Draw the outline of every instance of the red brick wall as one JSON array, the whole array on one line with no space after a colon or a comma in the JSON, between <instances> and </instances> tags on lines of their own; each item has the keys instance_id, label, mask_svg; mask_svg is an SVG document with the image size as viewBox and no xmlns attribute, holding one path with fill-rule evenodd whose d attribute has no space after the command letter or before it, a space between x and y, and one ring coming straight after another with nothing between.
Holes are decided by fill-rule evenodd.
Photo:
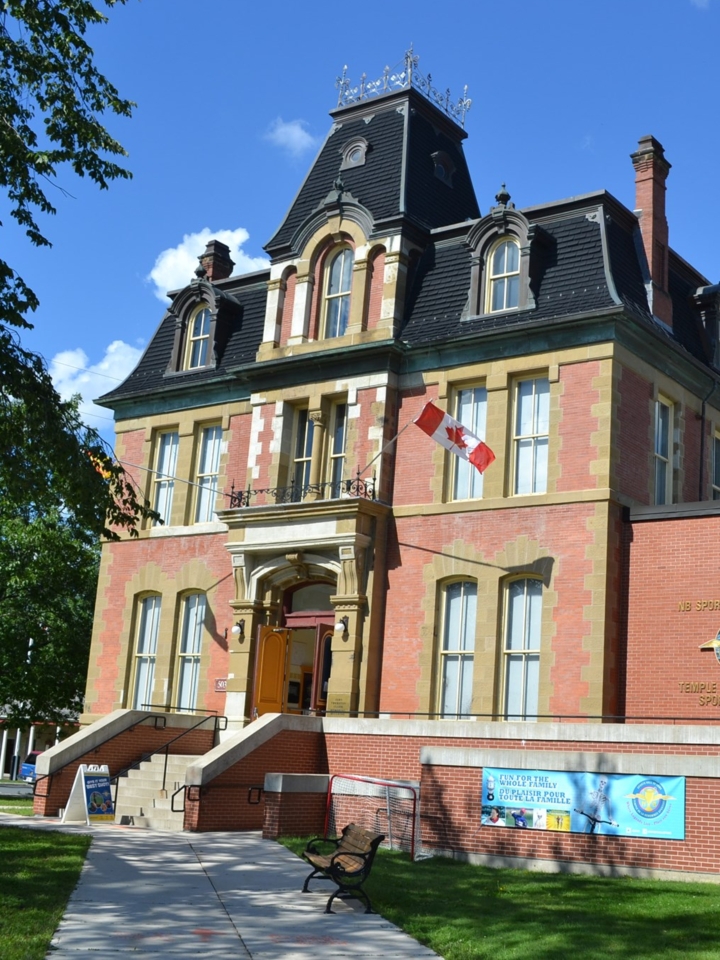
<instances>
[{"instance_id":1,"label":"red brick wall","mask_svg":"<svg viewBox=\"0 0 720 960\"><path fill-rule=\"evenodd\" d=\"M286 278L286 288L283 301L282 312L280 338L279 345L287 345L291 332L292 319L297 279L297 270L292 270Z\"/></svg>"},{"instance_id":2,"label":"red brick wall","mask_svg":"<svg viewBox=\"0 0 720 960\"><path fill-rule=\"evenodd\" d=\"M263 799L259 804L248 803L248 791L253 786L263 786L266 773L274 772L293 773L327 773L327 762L322 733L295 731L281 731L276 737L261 746L200 789L199 800L192 800L194 793L189 790L185 806L185 829L197 831L222 830L258 830L263 828L265 804Z\"/></svg>"},{"instance_id":3,"label":"red brick wall","mask_svg":"<svg viewBox=\"0 0 720 960\"><path fill-rule=\"evenodd\" d=\"M102 611L102 630L95 639L100 648L95 659L97 674L88 693L86 713L105 715L123 704L118 703L120 689L127 688L125 678L117 676L121 632L130 630L130 614L127 595L128 585L139 570L149 564L157 566L168 579L167 591L172 592L172 581L190 560L200 560L217 586L207 594L208 605L207 620L210 648L210 658L207 672L200 685L197 708L224 712L225 694L215 692L213 680L227 676L228 645L223 631L233 622L229 602L234 596L234 583L228 572L228 558L225 534L200 536L168 537L105 544L104 549L107 564L111 564L112 583L105 596ZM174 616L174 597L164 592L161 620Z\"/></svg>"},{"instance_id":4,"label":"red brick wall","mask_svg":"<svg viewBox=\"0 0 720 960\"><path fill-rule=\"evenodd\" d=\"M681 460L682 478L681 502L694 502L707 496L707 482L708 468L711 456L711 450L709 424L705 422L705 446L702 467L702 495L700 486L701 472L700 447L703 426L693 410L685 406L682 412L683 420L681 433L682 441L682 456Z\"/></svg>"},{"instance_id":5,"label":"red brick wall","mask_svg":"<svg viewBox=\"0 0 720 960\"><path fill-rule=\"evenodd\" d=\"M433 485L434 477L433 459L435 455L435 443L418 428L411 424L397 440L394 485L394 506L432 503L434 499ZM424 388L413 392L400 394L399 422L402 427L416 418L428 400L437 401L437 387L433 386L426 392Z\"/></svg>"},{"instance_id":6,"label":"red brick wall","mask_svg":"<svg viewBox=\"0 0 720 960\"><path fill-rule=\"evenodd\" d=\"M627 367L620 367L621 376L618 382L618 400L615 424L617 439L615 446L617 454L615 466L615 483L620 494L627 496L641 504L649 504L652 477L650 440L652 424L652 384Z\"/></svg>"},{"instance_id":7,"label":"red brick wall","mask_svg":"<svg viewBox=\"0 0 720 960\"><path fill-rule=\"evenodd\" d=\"M248 460L250 439L251 419L251 414L242 414L231 417L229 421L229 429L227 437L228 443L228 450L225 470L229 488L233 483L237 492L246 488L248 481ZM225 500L225 506L229 506L229 501Z\"/></svg>"},{"instance_id":8,"label":"red brick wall","mask_svg":"<svg viewBox=\"0 0 720 960\"><path fill-rule=\"evenodd\" d=\"M561 385L557 459L560 469L557 485L557 492L577 490L597 489L599 477L591 472L592 462L599 459L599 452L593 440L599 429L599 418L592 413L592 406L600 402L600 390L591 383L600 374L600 363L596 362L565 365L560 368L560 379Z\"/></svg>"},{"instance_id":9,"label":"red brick wall","mask_svg":"<svg viewBox=\"0 0 720 960\"><path fill-rule=\"evenodd\" d=\"M421 659L426 641L422 638L426 612L424 602L426 590L436 590L424 569L434 563L440 553L454 554L453 544L458 541L472 545L482 563L498 568L498 592L504 572L500 560L508 544L521 537L538 543L540 552L553 558L552 590L558 595L554 611L555 634L546 641L552 645L553 664L550 677L554 685L550 711L560 715L582 714L581 700L588 695L589 687L585 674L590 661L590 653L583 648L583 639L590 634L591 622L586 617L586 610L593 600L592 592L585 587L585 577L593 573L590 547L595 535L588 521L594 514L594 504L577 504L493 511L396 518L395 529L401 552L389 560L387 606L384 643L380 710L392 713L428 711L428 704L420 703L417 686L421 673ZM467 563L468 576L474 575L473 563Z\"/></svg>"},{"instance_id":10,"label":"red brick wall","mask_svg":"<svg viewBox=\"0 0 720 960\"><path fill-rule=\"evenodd\" d=\"M56 816L58 808L66 806L78 767L82 764L104 764L108 766L112 777L143 756L163 746L183 732L185 728L174 728L156 729L146 723L122 732L107 742L89 751L46 779L40 780L37 786L34 802L34 813L46 816ZM175 744L169 747L169 753L181 755L202 755L214 746L214 732L211 724L209 730L202 729L190 732Z\"/></svg>"},{"instance_id":11,"label":"red brick wall","mask_svg":"<svg viewBox=\"0 0 720 960\"><path fill-rule=\"evenodd\" d=\"M636 522L632 524L629 549L627 695L627 714L633 716L697 717L706 722L720 722L720 666L712 650L700 650L700 645L714 638L720 629L720 516L703 516L696 518Z\"/></svg>"},{"instance_id":12,"label":"red brick wall","mask_svg":"<svg viewBox=\"0 0 720 960\"><path fill-rule=\"evenodd\" d=\"M303 836L307 835L322 836L324 831L326 804L326 793L267 793L264 798L265 811L262 834L265 839L275 839L281 836Z\"/></svg>"},{"instance_id":13,"label":"red brick wall","mask_svg":"<svg viewBox=\"0 0 720 960\"><path fill-rule=\"evenodd\" d=\"M707 810L716 810L720 799L720 780L686 778L686 841L661 841L630 837L559 833L554 831L483 829L480 825L482 769L435 766L424 766L421 787L423 845L485 855L589 863L651 869L717 873L720 863L720 834L707 828Z\"/></svg>"},{"instance_id":14,"label":"red brick wall","mask_svg":"<svg viewBox=\"0 0 720 960\"><path fill-rule=\"evenodd\" d=\"M420 751L422 747L452 747L489 750L494 749L513 750L591 752L621 754L655 754L717 756L718 750L714 745L657 743L635 742L610 744L606 741L536 740L515 741L506 739L492 739L448 737L334 734L326 733L325 740L327 755L327 771L330 775L351 774L390 779L421 779Z\"/></svg>"},{"instance_id":15,"label":"red brick wall","mask_svg":"<svg viewBox=\"0 0 720 960\"><path fill-rule=\"evenodd\" d=\"M716 756L716 745L631 742L627 743L490 739L449 737L372 735L328 733L324 735L327 748L327 769L330 774L350 773L389 779L413 779L421 781L421 831L423 845L442 849L497 856L583 862L628 867L715 873L720 867L720 835L707 830L707 811L720 803L720 780L690 777L686 781L686 838L685 842L533 831L484 831L480 827L481 768L419 764L422 746L517 750L585 752L612 754L655 754ZM265 801L266 817L263 829L265 837L321 833L324 822L324 798L322 794L269 794Z\"/></svg>"}]
</instances>

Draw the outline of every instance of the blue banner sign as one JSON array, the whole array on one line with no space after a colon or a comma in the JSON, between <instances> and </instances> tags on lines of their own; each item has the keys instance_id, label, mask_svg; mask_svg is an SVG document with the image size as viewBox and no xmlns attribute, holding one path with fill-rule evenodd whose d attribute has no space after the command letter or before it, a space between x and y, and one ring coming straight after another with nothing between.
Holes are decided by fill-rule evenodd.
<instances>
[{"instance_id":1,"label":"blue banner sign","mask_svg":"<svg viewBox=\"0 0 720 960\"><path fill-rule=\"evenodd\" d=\"M679 840L685 840L685 778L652 776L489 768L483 769L481 825L568 832Z\"/></svg>"},{"instance_id":2,"label":"blue banner sign","mask_svg":"<svg viewBox=\"0 0 720 960\"><path fill-rule=\"evenodd\" d=\"M84 788L88 822L106 821L113 822L115 818L108 767L96 767L88 766L83 771Z\"/></svg>"}]
</instances>

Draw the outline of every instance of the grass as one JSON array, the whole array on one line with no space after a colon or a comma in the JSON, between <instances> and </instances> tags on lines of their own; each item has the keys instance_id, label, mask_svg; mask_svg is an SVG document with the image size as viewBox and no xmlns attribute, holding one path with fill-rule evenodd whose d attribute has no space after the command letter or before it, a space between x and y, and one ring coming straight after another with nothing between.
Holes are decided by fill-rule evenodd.
<instances>
[{"instance_id":1,"label":"grass","mask_svg":"<svg viewBox=\"0 0 720 960\"><path fill-rule=\"evenodd\" d=\"M90 842L89 836L32 830L9 826L0 826L0 957L4 960L43 960L48 950L51 939L64 911L67 901L77 882Z\"/></svg>"},{"instance_id":2,"label":"grass","mask_svg":"<svg viewBox=\"0 0 720 960\"><path fill-rule=\"evenodd\" d=\"M496 870L441 858L413 863L407 855L381 849L366 887L376 911L448 960L563 960L577 956L585 960L625 960L638 956L662 960L720 960L720 885L526 872L518 870ZM281 841L298 855L305 847L305 839L292 838Z\"/></svg>"},{"instance_id":3,"label":"grass","mask_svg":"<svg viewBox=\"0 0 720 960\"><path fill-rule=\"evenodd\" d=\"M0 813L27 816L33 816L33 797L16 798L0 796Z\"/></svg>"}]
</instances>

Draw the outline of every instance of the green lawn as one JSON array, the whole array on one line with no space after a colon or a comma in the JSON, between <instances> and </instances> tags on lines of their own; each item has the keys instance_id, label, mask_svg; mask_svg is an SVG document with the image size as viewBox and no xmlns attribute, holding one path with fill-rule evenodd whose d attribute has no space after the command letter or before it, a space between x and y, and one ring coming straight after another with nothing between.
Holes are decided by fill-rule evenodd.
<instances>
[{"instance_id":1,"label":"green lawn","mask_svg":"<svg viewBox=\"0 0 720 960\"><path fill-rule=\"evenodd\" d=\"M531 873L517 870L492 870L439 857L414 863L406 855L381 849L366 886L375 910L448 960L624 960L640 956L661 960L720 960L720 885ZM306 843L300 838L281 841L298 854ZM314 889L333 890L329 883L319 884Z\"/></svg>"},{"instance_id":2,"label":"green lawn","mask_svg":"<svg viewBox=\"0 0 720 960\"><path fill-rule=\"evenodd\" d=\"M90 837L5 826L0 821L0 957L4 960L43 960L48 950L50 941L63 913L68 899L77 882L90 842Z\"/></svg>"},{"instance_id":3,"label":"green lawn","mask_svg":"<svg viewBox=\"0 0 720 960\"><path fill-rule=\"evenodd\" d=\"M33 797L23 798L13 798L0 796L0 813L12 814L16 815L29 816L33 815Z\"/></svg>"}]
</instances>

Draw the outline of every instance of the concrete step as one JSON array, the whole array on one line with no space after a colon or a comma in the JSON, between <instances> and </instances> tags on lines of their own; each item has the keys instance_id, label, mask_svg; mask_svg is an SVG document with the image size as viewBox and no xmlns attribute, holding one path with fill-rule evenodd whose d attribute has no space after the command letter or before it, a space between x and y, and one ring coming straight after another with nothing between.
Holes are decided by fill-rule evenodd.
<instances>
[{"instance_id":1,"label":"concrete step","mask_svg":"<svg viewBox=\"0 0 720 960\"><path fill-rule=\"evenodd\" d=\"M169 755L166 774L164 755L157 755L128 772L119 782L115 822L161 830L180 831L183 827L183 813L171 811L172 795L184 784L186 767L198 759L198 755ZM165 790L162 784L165 773Z\"/></svg>"},{"instance_id":2,"label":"concrete step","mask_svg":"<svg viewBox=\"0 0 720 960\"><path fill-rule=\"evenodd\" d=\"M168 781L164 790L162 789L160 783L151 782L149 783L142 780L133 782L127 781L121 781L118 793L119 798L126 796L132 796L139 799L151 800L156 797L160 797L164 795L170 795L182 785L182 781Z\"/></svg>"},{"instance_id":3,"label":"concrete step","mask_svg":"<svg viewBox=\"0 0 720 960\"><path fill-rule=\"evenodd\" d=\"M134 816L129 824L138 827L143 827L151 829L172 832L178 832L182 831L182 819L177 820L164 817L152 816Z\"/></svg>"}]
</instances>

